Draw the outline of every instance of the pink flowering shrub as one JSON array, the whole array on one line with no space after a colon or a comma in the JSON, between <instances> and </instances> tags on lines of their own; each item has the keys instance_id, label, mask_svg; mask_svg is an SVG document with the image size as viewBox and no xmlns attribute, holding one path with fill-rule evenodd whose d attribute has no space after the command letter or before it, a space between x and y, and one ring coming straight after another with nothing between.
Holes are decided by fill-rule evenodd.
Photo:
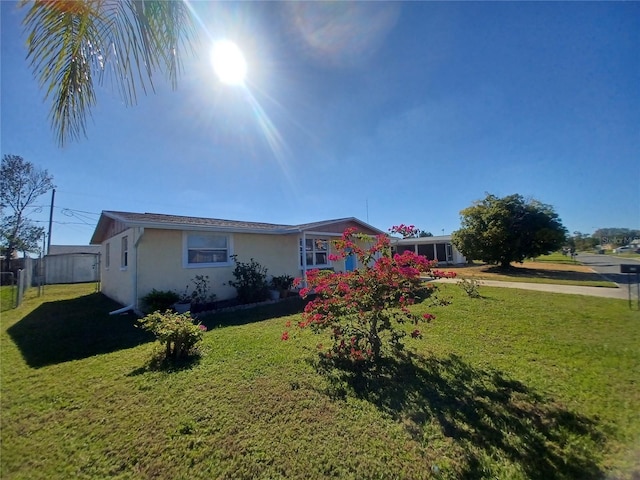
<instances>
[{"instance_id":1,"label":"pink flowering shrub","mask_svg":"<svg viewBox=\"0 0 640 480\"><path fill-rule=\"evenodd\" d=\"M421 231L413 225L409 225L399 224L401 225L391 227L389 230L390 233L395 234L399 234L404 238L408 238L417 237Z\"/></svg>"},{"instance_id":2,"label":"pink flowering shrub","mask_svg":"<svg viewBox=\"0 0 640 480\"><path fill-rule=\"evenodd\" d=\"M194 323L189 313L179 314L167 309L164 313L157 311L138 320L140 327L154 334L159 342L165 346L165 359L178 359L199 353L198 352L198 345L203 337L203 333L208 329L204 325Z\"/></svg>"},{"instance_id":3,"label":"pink flowering shrub","mask_svg":"<svg viewBox=\"0 0 640 480\"><path fill-rule=\"evenodd\" d=\"M301 297L316 295L306 306L299 327L304 328L308 327L317 332L328 331L331 339L330 346L318 346L328 358L337 357L356 361L369 360L374 361L384 355L396 353L403 349L402 338L407 334L400 325L409 322L417 326L423 322L429 322L436 317L430 314L419 315L412 312L410 306L429 297L435 288L424 281L420 275L439 276L431 269L435 262L430 262L427 258L408 251L391 256L389 238L385 235L373 237L355 233L355 229L348 229L334 245L339 254L329 257L334 261L352 254L356 255L362 268L349 272L337 273L327 270L312 270L307 272L306 285L300 292ZM410 335L415 338L421 338L421 331L416 327ZM281 339L287 340L290 333L284 332ZM360 244L366 242L371 246L365 249ZM303 284L302 279L297 279L298 285Z\"/></svg>"}]
</instances>

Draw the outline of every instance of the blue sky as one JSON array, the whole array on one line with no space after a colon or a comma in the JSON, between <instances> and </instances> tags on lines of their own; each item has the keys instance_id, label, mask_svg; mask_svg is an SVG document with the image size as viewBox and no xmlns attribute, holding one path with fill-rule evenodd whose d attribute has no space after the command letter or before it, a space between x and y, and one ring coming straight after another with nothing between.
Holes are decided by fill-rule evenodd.
<instances>
[{"instance_id":1,"label":"blue sky","mask_svg":"<svg viewBox=\"0 0 640 480\"><path fill-rule=\"evenodd\" d=\"M383 230L404 222L437 234L450 233L461 225L459 212L489 192L501 196L517 193L553 205L569 231L591 232L600 227L640 228L640 3L634 2L278 3L193 2L200 33L194 56L188 58L176 92L159 79L155 95L140 95L136 106L126 107L109 83L98 88L98 104L88 125L88 138L59 148L48 120L49 107L26 61L26 37L20 25L24 12L5 0L1 4L1 153L19 155L53 174L57 186L52 244L88 244L100 210L149 212L292 224L355 216ZM209 62L212 41L225 38L237 42L248 62L247 88L220 84ZM31 218L47 223L50 198L41 196Z\"/></svg>"}]
</instances>

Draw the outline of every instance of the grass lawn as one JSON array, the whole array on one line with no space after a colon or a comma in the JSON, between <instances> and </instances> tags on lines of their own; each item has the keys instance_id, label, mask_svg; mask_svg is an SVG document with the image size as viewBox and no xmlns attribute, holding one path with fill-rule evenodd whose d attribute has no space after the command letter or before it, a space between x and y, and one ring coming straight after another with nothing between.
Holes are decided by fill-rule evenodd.
<instances>
[{"instance_id":1,"label":"grass lawn","mask_svg":"<svg viewBox=\"0 0 640 480\"><path fill-rule=\"evenodd\" d=\"M566 256L559 252L554 252L547 255L542 255L531 260L534 262L549 262L559 264L565 264L576 265L581 264L569 256Z\"/></svg>"},{"instance_id":2,"label":"grass lawn","mask_svg":"<svg viewBox=\"0 0 640 480\"><path fill-rule=\"evenodd\" d=\"M589 267L573 261L565 257L564 263L558 263L556 257L550 254L548 261L543 257L539 257L534 261L526 261L521 264L515 263L511 265L511 269L505 271L493 265L478 264L459 266L442 266L441 269L447 271L455 271L459 277L503 281L574 285L618 288L614 282L606 281Z\"/></svg>"},{"instance_id":3,"label":"grass lawn","mask_svg":"<svg viewBox=\"0 0 640 480\"><path fill-rule=\"evenodd\" d=\"M385 363L377 374L319 369L313 360L320 337L306 331L295 332L287 342L279 340L287 320L296 323L299 300L207 318L203 358L173 371L153 371L145 367L155 347L143 330L135 329L133 315L107 316L117 305L93 291L93 286L49 286L43 298L28 294L22 307L2 313L0 343L2 386L0 472L1 479L134 479L423 478L552 479L638 478L640 474L640 317L626 301L481 287L482 299L470 299L455 285L441 285L442 295L451 299L452 305L414 308L436 314L436 320L425 329L423 340L407 339L411 359Z\"/></svg>"},{"instance_id":4,"label":"grass lawn","mask_svg":"<svg viewBox=\"0 0 640 480\"><path fill-rule=\"evenodd\" d=\"M13 286L0 286L0 311L8 310L13 308L15 301L16 291L17 287Z\"/></svg>"}]
</instances>

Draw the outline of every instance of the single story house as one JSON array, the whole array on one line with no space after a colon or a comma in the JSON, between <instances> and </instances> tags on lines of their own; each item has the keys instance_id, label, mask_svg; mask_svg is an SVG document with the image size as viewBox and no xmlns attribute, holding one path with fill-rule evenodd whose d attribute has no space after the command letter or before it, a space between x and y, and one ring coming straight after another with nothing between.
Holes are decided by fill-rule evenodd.
<instances>
[{"instance_id":1,"label":"single story house","mask_svg":"<svg viewBox=\"0 0 640 480\"><path fill-rule=\"evenodd\" d=\"M331 261L332 240L340 237L346 228L355 227L359 232L371 235L385 234L380 230L352 217L298 225L286 225L147 213L102 211L90 243L101 246L100 276L102 293L131 309L139 310L141 298L152 290L171 290L182 293L196 275L208 275L212 291L218 300L233 298L237 291L227 283L233 278L234 254L239 262L249 262L251 257L268 269L268 276L289 275L300 278L308 270L318 268L331 268L337 271L347 271L359 268L354 255L338 261Z\"/></svg>"},{"instance_id":2,"label":"single story house","mask_svg":"<svg viewBox=\"0 0 640 480\"><path fill-rule=\"evenodd\" d=\"M452 243L451 239L451 235L445 235L441 236L437 236L397 239L392 239L392 247L398 254L408 250L412 251L417 254L425 256L430 260L436 260L440 263L450 264L465 264L467 260L456 248Z\"/></svg>"}]
</instances>

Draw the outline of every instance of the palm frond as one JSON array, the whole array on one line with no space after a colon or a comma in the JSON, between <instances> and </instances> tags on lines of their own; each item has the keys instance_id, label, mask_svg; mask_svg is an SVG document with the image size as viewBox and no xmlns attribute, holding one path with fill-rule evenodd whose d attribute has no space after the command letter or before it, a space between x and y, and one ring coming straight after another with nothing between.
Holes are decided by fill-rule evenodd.
<instances>
[{"instance_id":1,"label":"palm frond","mask_svg":"<svg viewBox=\"0 0 640 480\"><path fill-rule=\"evenodd\" d=\"M167 76L173 88L177 87L177 78L181 68L181 51L190 46L195 33L188 8L182 1L133 0L37 0L31 6L25 18L25 28L30 31L28 38L29 56L34 74L45 91L45 100L52 100L50 119L61 146L69 140L86 136L86 122L97 102L95 89L106 77L114 80L121 98L127 105L136 104L138 90L154 89L153 76L156 72Z\"/></svg>"}]
</instances>

